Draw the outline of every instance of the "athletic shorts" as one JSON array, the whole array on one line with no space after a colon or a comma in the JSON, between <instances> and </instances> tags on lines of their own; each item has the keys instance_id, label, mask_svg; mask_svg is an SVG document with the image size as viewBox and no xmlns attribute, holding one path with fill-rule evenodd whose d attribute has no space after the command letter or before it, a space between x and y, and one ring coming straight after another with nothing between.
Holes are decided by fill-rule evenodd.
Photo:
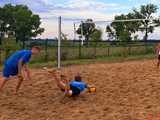
<instances>
[{"instance_id":1,"label":"athletic shorts","mask_svg":"<svg viewBox=\"0 0 160 120\"><path fill-rule=\"evenodd\" d=\"M160 55L158 55L158 60L160 60Z\"/></svg>"},{"instance_id":2,"label":"athletic shorts","mask_svg":"<svg viewBox=\"0 0 160 120\"><path fill-rule=\"evenodd\" d=\"M70 88L72 91L72 96L77 96L81 93L80 89L71 85L70 84ZM66 90L62 89L60 90L64 92Z\"/></svg>"},{"instance_id":3,"label":"athletic shorts","mask_svg":"<svg viewBox=\"0 0 160 120\"><path fill-rule=\"evenodd\" d=\"M8 78L11 76L16 76L18 73L18 68L16 67L10 66L6 64L5 65L3 71L3 77Z\"/></svg>"}]
</instances>

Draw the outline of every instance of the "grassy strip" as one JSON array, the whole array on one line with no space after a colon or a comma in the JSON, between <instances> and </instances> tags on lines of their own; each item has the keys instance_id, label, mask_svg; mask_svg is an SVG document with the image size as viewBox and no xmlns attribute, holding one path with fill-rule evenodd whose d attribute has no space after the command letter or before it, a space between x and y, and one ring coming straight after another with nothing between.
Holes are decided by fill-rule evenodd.
<instances>
[{"instance_id":1,"label":"grassy strip","mask_svg":"<svg viewBox=\"0 0 160 120\"><path fill-rule=\"evenodd\" d=\"M62 66L76 65L91 64L95 63L108 62L120 62L132 60L140 60L147 59L151 59L155 58L155 55L153 54L148 54L144 55L133 55L125 57L121 56L116 56L102 57L98 57L95 59L84 59L72 60L62 61ZM28 65L32 68L41 68L46 66L51 67L55 66L56 68L56 61L52 62L54 61L49 61L51 62L32 62ZM0 63L0 70L2 70L2 66Z\"/></svg>"},{"instance_id":2,"label":"grassy strip","mask_svg":"<svg viewBox=\"0 0 160 120\"><path fill-rule=\"evenodd\" d=\"M147 59L151 59L155 58L155 55L153 54L147 54L145 55L133 55L125 57L121 56L116 56L102 57L98 57L95 59L84 59L72 60L62 61L62 65L65 66L72 65L76 65L91 64L101 62L119 62L133 60L140 60ZM55 62L49 61L51 62L36 62L38 63L34 62L30 63L30 66L33 68L40 68L45 66L49 66L51 67L56 66L56 62Z\"/></svg>"}]
</instances>

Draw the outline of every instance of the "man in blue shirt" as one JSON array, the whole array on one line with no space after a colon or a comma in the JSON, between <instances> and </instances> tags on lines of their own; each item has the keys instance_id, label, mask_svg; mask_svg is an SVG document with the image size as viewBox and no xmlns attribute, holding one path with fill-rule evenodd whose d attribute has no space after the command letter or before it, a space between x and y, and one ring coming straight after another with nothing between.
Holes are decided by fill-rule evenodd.
<instances>
[{"instance_id":1,"label":"man in blue shirt","mask_svg":"<svg viewBox=\"0 0 160 120\"><path fill-rule=\"evenodd\" d=\"M19 78L18 81L18 82L15 93L17 94L18 91L23 81L22 72L23 69L26 74L28 79L31 79L30 74L29 67L28 69L27 62L28 64L30 60L32 55L38 55L36 54L40 53L40 48L36 46L34 48L33 46L31 50L21 50L16 52L7 59L4 66L3 73L3 78L0 82L0 90L1 90L9 79L13 76L17 76Z\"/></svg>"},{"instance_id":2,"label":"man in blue shirt","mask_svg":"<svg viewBox=\"0 0 160 120\"><path fill-rule=\"evenodd\" d=\"M45 70L47 70L49 74L51 74L54 79L55 80L57 85L60 89L60 90L64 92L66 96L72 97L73 96L77 96L79 95L86 90L90 93L94 93L96 92L96 88L94 87L92 87L84 82L82 80L81 76L79 74L75 76L74 80L72 81L69 80L65 77L67 76L61 75L59 80L59 76L56 75L58 75L55 70L49 70L45 68Z\"/></svg>"},{"instance_id":3,"label":"man in blue shirt","mask_svg":"<svg viewBox=\"0 0 160 120\"><path fill-rule=\"evenodd\" d=\"M54 78L58 86L61 90L62 91L66 92L65 93L65 95L70 96L75 96L79 95L83 92L88 88L88 86L84 81L83 83L82 79L80 75L75 76L74 80L72 81L67 80L66 76L62 75L59 77L62 79L58 79L58 77L54 76Z\"/></svg>"}]
</instances>

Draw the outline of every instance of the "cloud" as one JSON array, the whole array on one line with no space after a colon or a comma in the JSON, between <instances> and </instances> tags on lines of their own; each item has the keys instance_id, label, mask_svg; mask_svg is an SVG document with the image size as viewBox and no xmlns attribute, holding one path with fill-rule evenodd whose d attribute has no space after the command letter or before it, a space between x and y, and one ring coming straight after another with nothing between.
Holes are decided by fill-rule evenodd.
<instances>
[{"instance_id":1,"label":"cloud","mask_svg":"<svg viewBox=\"0 0 160 120\"><path fill-rule=\"evenodd\" d=\"M85 9L96 10L94 9L99 10L100 10L112 8L112 9L116 7L119 7L121 5L114 3L106 3L94 0L69 0L68 5L68 7L76 9Z\"/></svg>"},{"instance_id":2,"label":"cloud","mask_svg":"<svg viewBox=\"0 0 160 120\"><path fill-rule=\"evenodd\" d=\"M41 26L45 28L45 32L41 37L45 38L47 37L52 38L57 35L58 28L57 23L58 22L57 18L58 16L62 16L63 20L63 27L63 32L69 34L72 38L73 34L73 22L78 21L80 21L84 19L91 18L95 20L100 20L104 21L107 20L111 20L115 17L114 16L122 13L126 13L134 7L142 3L146 3L153 2L157 4L160 3L160 0L131 0L125 1L121 3L115 0L114 1L108 0L0 0L0 6L3 6L4 4L11 3L15 5L16 4L24 4L28 6L34 13L39 14L42 19L42 24ZM127 2L131 3L137 3L135 4L126 4ZM105 24L101 26L106 26Z\"/></svg>"},{"instance_id":3,"label":"cloud","mask_svg":"<svg viewBox=\"0 0 160 120\"><path fill-rule=\"evenodd\" d=\"M34 12L38 14L43 18L45 19L47 18L54 19L54 17L62 15L62 16L73 19L75 16L76 20L77 18L81 19L81 17L87 16L91 18L97 18L102 19L103 16L105 20L107 18L105 17L107 14L111 14L111 10L113 14L113 12L121 9L121 10L126 8L127 7L116 3L108 3L97 0L1 0L0 5L3 5L8 3L17 4L24 4L28 6ZM95 14L95 15L93 14L94 12ZM98 14L99 12L99 16Z\"/></svg>"},{"instance_id":4,"label":"cloud","mask_svg":"<svg viewBox=\"0 0 160 120\"><path fill-rule=\"evenodd\" d=\"M160 0L127 0L130 2L134 2L138 4L140 3L147 4L152 3L153 4L157 4L155 5L160 4Z\"/></svg>"},{"instance_id":5,"label":"cloud","mask_svg":"<svg viewBox=\"0 0 160 120\"><path fill-rule=\"evenodd\" d=\"M44 0L48 2L45 4L53 6L48 12L40 13L39 13L41 17L42 17L44 22L43 22L42 26L46 28L46 32L43 35L43 37L47 36L48 37L57 36L58 26L57 27L58 22L57 18L58 16L62 16L63 20L62 21L62 28L63 32L69 35L69 37L73 38L73 22L76 21L80 21L83 19L91 18L95 20L103 20L101 21L109 20L113 20L115 15L121 14L122 13L121 10L126 9L132 8L131 6L127 6L113 3L110 3L110 4L95 0L69 0L64 2L66 3L59 3L54 5L47 0ZM153 38L159 36L157 31L155 33L150 35L150 38ZM105 29L106 23L102 23L101 28ZM118 12L114 12L114 10L118 10ZM108 11L111 11L112 8L112 12L109 13ZM144 35L139 35L142 36Z\"/></svg>"},{"instance_id":6,"label":"cloud","mask_svg":"<svg viewBox=\"0 0 160 120\"><path fill-rule=\"evenodd\" d=\"M118 11L120 9L124 9L127 7L114 3L106 3L95 0L68 0L64 2L66 3L61 4L63 3L54 4L50 10L45 13L43 13L39 12L40 16L44 19L54 19L58 17L56 16L63 16L63 18L74 20L72 19L82 19L91 18L101 20L107 20L112 18L112 20L116 12L115 13L113 12L114 10ZM43 0L47 5L51 5L50 2L50 0ZM112 11L112 12L109 11L113 10Z\"/></svg>"},{"instance_id":7,"label":"cloud","mask_svg":"<svg viewBox=\"0 0 160 120\"><path fill-rule=\"evenodd\" d=\"M113 7L111 8L118 6L117 4L103 4L102 2L98 2L94 0L69 0L68 2L64 4L60 4L60 3L55 6L47 12L39 13L41 17L42 19L43 17L43 22L42 27L46 28L46 32L43 35L43 37L48 36L46 37L56 36L57 34L58 28L57 26L58 22L57 18L58 16L62 16L62 28L63 32L69 35L69 37L73 38L73 25L74 21L80 21L83 19L91 18L95 20L112 20L116 14L110 13L107 14L104 10L107 9L104 7ZM47 4L49 4L48 2ZM80 3L82 4L79 4Z\"/></svg>"}]
</instances>

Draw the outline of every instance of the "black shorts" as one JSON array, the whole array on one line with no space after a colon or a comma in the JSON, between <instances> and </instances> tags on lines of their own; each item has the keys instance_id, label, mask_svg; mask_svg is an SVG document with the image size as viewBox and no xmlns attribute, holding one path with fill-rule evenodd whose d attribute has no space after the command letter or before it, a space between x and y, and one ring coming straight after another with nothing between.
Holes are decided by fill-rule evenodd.
<instances>
[{"instance_id":1,"label":"black shorts","mask_svg":"<svg viewBox=\"0 0 160 120\"><path fill-rule=\"evenodd\" d=\"M71 85L70 84L70 88L72 91L72 96L76 96L80 94L81 93L80 89ZM63 92L66 90L62 89L60 90Z\"/></svg>"},{"instance_id":2,"label":"black shorts","mask_svg":"<svg viewBox=\"0 0 160 120\"><path fill-rule=\"evenodd\" d=\"M76 96L80 94L81 92L79 88L75 87L70 85L70 89L72 90L72 96Z\"/></svg>"},{"instance_id":3,"label":"black shorts","mask_svg":"<svg viewBox=\"0 0 160 120\"><path fill-rule=\"evenodd\" d=\"M158 55L158 60L160 60L160 55Z\"/></svg>"}]
</instances>

